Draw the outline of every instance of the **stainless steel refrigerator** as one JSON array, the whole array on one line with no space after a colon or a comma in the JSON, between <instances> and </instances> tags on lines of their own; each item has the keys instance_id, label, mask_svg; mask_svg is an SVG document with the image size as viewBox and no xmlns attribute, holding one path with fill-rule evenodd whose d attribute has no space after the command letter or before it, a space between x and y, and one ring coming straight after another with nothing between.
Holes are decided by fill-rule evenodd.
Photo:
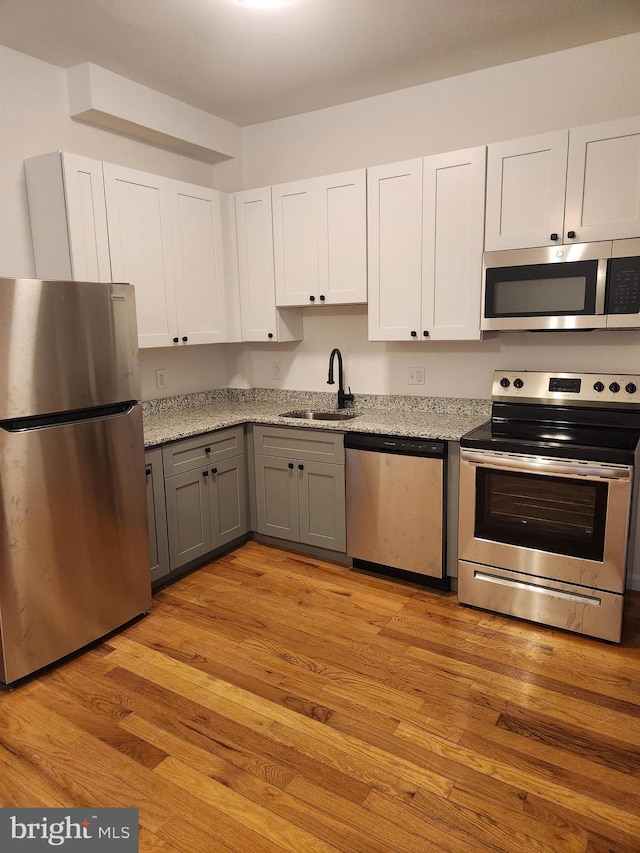
<instances>
[{"instance_id":1,"label":"stainless steel refrigerator","mask_svg":"<svg viewBox=\"0 0 640 853\"><path fill-rule=\"evenodd\" d=\"M6 686L88 644L150 609L151 601L144 467L144 453L134 293L132 286L121 284L0 279L0 681Z\"/></svg>"}]
</instances>

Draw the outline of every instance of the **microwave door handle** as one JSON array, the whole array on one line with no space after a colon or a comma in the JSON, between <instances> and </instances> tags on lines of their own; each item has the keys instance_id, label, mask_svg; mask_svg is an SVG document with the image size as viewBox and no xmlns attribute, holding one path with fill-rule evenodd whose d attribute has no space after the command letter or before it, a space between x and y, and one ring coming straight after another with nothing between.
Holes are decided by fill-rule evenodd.
<instances>
[{"instance_id":1,"label":"microwave door handle","mask_svg":"<svg viewBox=\"0 0 640 853\"><path fill-rule=\"evenodd\" d=\"M605 257L598 260L596 279L595 310L595 314L600 315L604 314L605 310L605 299L607 275L608 261Z\"/></svg>"},{"instance_id":2,"label":"microwave door handle","mask_svg":"<svg viewBox=\"0 0 640 853\"><path fill-rule=\"evenodd\" d=\"M631 470L629 466L619 466L591 465L580 461L557 460L540 457L522 456L499 457L489 453L475 452L464 450L461 454L461 461L488 468L499 470L507 470L519 473L523 472L532 474L549 475L561 475L574 478L603 480L630 481L631 477Z\"/></svg>"}]
</instances>

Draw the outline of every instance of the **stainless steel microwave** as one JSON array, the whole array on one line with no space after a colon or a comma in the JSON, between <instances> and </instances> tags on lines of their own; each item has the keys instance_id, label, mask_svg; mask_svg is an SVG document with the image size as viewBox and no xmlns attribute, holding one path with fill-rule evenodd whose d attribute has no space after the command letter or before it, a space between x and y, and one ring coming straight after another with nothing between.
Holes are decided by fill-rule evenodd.
<instances>
[{"instance_id":1,"label":"stainless steel microwave","mask_svg":"<svg viewBox=\"0 0 640 853\"><path fill-rule=\"evenodd\" d=\"M482 330L518 331L535 330L570 330L640 328L640 238L487 253L483 254L483 311L481 325Z\"/></svg>"}]
</instances>

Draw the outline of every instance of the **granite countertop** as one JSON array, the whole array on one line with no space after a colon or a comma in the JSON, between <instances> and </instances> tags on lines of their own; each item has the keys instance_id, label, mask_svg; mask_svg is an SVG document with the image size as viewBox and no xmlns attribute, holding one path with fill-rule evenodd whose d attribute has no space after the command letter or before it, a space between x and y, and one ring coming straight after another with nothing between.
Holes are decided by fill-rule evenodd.
<instances>
[{"instance_id":1,"label":"granite countertop","mask_svg":"<svg viewBox=\"0 0 640 853\"><path fill-rule=\"evenodd\" d=\"M436 398L390 395L357 395L353 409L359 415L347 421L315 421L282 417L282 412L310 409L328 411L336 409L336 393L285 391L274 389L221 389L213 391L143 402L145 448L215 430L249 423L266 424L347 432L361 432L457 441L467 432L490 419L491 401L459 398Z\"/></svg>"}]
</instances>

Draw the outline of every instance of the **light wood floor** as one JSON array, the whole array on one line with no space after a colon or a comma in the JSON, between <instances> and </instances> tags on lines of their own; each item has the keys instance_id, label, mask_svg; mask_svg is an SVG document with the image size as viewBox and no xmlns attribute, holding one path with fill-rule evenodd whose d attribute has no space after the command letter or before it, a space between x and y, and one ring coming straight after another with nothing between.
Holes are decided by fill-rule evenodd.
<instances>
[{"instance_id":1,"label":"light wood floor","mask_svg":"<svg viewBox=\"0 0 640 853\"><path fill-rule=\"evenodd\" d=\"M622 648L462 607L454 595L433 592L251 542L158 592L150 615L96 648L0 698L0 806L139 806L142 851L242 851L328 851L406 853L410 851L624 853L640 851L640 596L631 597Z\"/></svg>"}]
</instances>

